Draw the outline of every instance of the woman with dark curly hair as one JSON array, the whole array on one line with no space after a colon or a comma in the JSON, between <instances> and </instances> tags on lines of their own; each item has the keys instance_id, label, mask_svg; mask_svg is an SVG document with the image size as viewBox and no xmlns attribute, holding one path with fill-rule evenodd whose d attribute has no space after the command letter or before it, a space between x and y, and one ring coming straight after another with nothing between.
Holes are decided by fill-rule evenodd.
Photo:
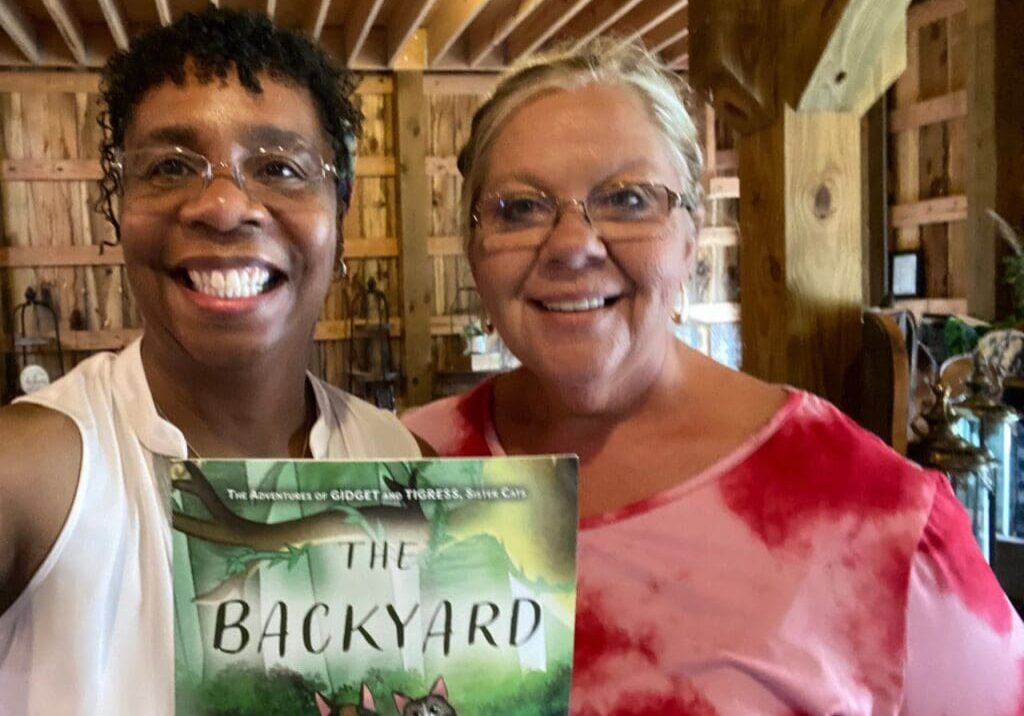
<instances>
[{"instance_id":1,"label":"woman with dark curly hair","mask_svg":"<svg viewBox=\"0 0 1024 716\"><path fill-rule=\"evenodd\" d=\"M103 208L122 242L131 288L144 322L144 337L120 353L95 355L50 387L0 411L0 712L6 715L118 716L172 713L173 633L167 486L160 483L155 463L170 456L382 458L419 455L415 442L396 419L307 375L316 321L340 256L340 220L350 196L358 113L349 100L354 80L299 34L276 29L263 15L210 8L142 36L109 61L104 73Z\"/></svg>"}]
</instances>

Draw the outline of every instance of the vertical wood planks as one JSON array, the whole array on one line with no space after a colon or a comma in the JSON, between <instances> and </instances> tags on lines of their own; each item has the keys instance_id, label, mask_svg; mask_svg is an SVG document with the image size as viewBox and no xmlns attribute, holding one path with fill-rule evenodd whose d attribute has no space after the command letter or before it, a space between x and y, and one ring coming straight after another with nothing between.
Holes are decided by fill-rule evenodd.
<instances>
[{"instance_id":1,"label":"vertical wood planks","mask_svg":"<svg viewBox=\"0 0 1024 716\"><path fill-rule=\"evenodd\" d=\"M920 127L919 199L925 200L950 195L948 164L949 160L949 132L945 122ZM949 61L947 21L944 19L918 30L920 36L919 101L947 94L949 81L948 65ZM921 239L924 262L926 293L927 297L949 297L949 261L948 226L944 224L929 224L921 228Z\"/></svg>"},{"instance_id":2,"label":"vertical wood planks","mask_svg":"<svg viewBox=\"0 0 1024 716\"><path fill-rule=\"evenodd\" d=\"M968 69L967 42L967 24L966 11L950 16L947 24L948 60L947 66L949 91L957 91L966 89ZM954 221L948 225L948 255L949 295L953 297L966 297L968 292L967 247L968 237L966 221ZM962 195L967 193L966 170L966 118L958 117L948 120L948 183L950 195Z\"/></svg>"},{"instance_id":3,"label":"vertical wood planks","mask_svg":"<svg viewBox=\"0 0 1024 716\"><path fill-rule=\"evenodd\" d=\"M422 72L395 72L395 123L397 130L399 233L402 261L402 300L403 340L407 406L421 405L432 399L432 368L430 318L433 301L433 274L428 260L427 243L430 219L430 192L425 168L426 156L427 111Z\"/></svg>"},{"instance_id":4,"label":"vertical wood planks","mask_svg":"<svg viewBox=\"0 0 1024 716\"><path fill-rule=\"evenodd\" d=\"M839 402L843 397L843 379L859 348L859 318L862 302L862 268L860 250L860 119L852 114L796 113L786 107L781 117L766 129L744 137L739 144L741 185L740 216L744 236L757 236L759 240L745 242L742 264L743 368L763 379L797 385Z\"/></svg>"}]
</instances>

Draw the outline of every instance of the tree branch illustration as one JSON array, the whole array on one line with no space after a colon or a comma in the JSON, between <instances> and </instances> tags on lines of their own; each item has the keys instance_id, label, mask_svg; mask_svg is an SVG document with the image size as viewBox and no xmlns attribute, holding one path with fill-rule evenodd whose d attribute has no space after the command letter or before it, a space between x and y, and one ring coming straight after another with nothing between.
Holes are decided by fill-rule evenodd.
<instances>
[{"instance_id":1,"label":"tree branch illustration","mask_svg":"<svg viewBox=\"0 0 1024 716\"><path fill-rule=\"evenodd\" d=\"M245 548L258 552L283 552L312 545L327 544L341 541L363 543L376 540L373 527L383 526L382 538L425 544L429 536L429 524L418 507L403 508L376 506L327 510L316 514L276 523L261 523L241 517L226 506L200 468L186 461L184 473L178 472L172 478L173 487L198 499L209 514L210 520L172 512L172 527L191 537L222 545ZM237 590L258 568L266 559L255 559L242 571L230 577L211 591L197 597L195 601L213 601L222 593Z\"/></svg>"},{"instance_id":2,"label":"tree branch illustration","mask_svg":"<svg viewBox=\"0 0 1024 716\"><path fill-rule=\"evenodd\" d=\"M238 516L225 505L199 467L191 463L184 463L189 477L180 477L173 482L174 487L199 499L210 515L210 521L178 513L173 513L173 526L184 534L215 543L267 551L281 551L293 547L344 541L370 542L372 537L362 526L362 522L384 524L388 538L413 542L428 537L428 522L419 510L380 506L343 510L334 509L301 518L274 523L260 523Z\"/></svg>"}]
</instances>

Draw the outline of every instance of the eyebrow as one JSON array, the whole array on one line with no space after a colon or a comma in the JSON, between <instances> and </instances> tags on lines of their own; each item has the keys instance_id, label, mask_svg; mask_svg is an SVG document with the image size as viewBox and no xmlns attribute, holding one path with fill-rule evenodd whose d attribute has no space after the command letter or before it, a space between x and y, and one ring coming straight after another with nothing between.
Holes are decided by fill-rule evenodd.
<instances>
[{"instance_id":1,"label":"eyebrow","mask_svg":"<svg viewBox=\"0 0 1024 716\"><path fill-rule=\"evenodd\" d=\"M312 142L300 133L271 125L257 125L244 128L244 133L247 143L266 145L278 145L285 146L300 143L316 147L316 143ZM199 133L196 128L185 125L170 125L156 128L146 134L143 139L143 144L171 144L196 149L199 142Z\"/></svg>"},{"instance_id":2,"label":"eyebrow","mask_svg":"<svg viewBox=\"0 0 1024 716\"><path fill-rule=\"evenodd\" d=\"M256 125L246 128L246 134L250 142L266 145L287 145L299 143L315 147L316 143L302 134L294 131L271 125Z\"/></svg>"},{"instance_id":3,"label":"eyebrow","mask_svg":"<svg viewBox=\"0 0 1024 716\"><path fill-rule=\"evenodd\" d=\"M644 157L623 164L615 168L615 170L602 176L593 186L599 187L618 179L623 175L642 170L649 171L653 169L652 163ZM522 172L515 172L501 177L497 184L503 184L507 182L519 182L547 193L552 193L552 188L538 176L528 171Z\"/></svg>"},{"instance_id":4,"label":"eyebrow","mask_svg":"<svg viewBox=\"0 0 1024 716\"><path fill-rule=\"evenodd\" d=\"M168 125L170 126L159 127L147 133L142 141L147 144L154 143L162 143L186 146L195 146L197 138L197 133L195 129L185 125Z\"/></svg>"}]
</instances>

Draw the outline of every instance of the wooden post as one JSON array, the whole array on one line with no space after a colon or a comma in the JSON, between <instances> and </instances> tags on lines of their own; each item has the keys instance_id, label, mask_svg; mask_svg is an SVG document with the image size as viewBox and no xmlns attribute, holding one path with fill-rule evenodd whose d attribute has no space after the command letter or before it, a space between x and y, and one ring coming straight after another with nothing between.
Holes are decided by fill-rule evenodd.
<instances>
[{"instance_id":1,"label":"wooden post","mask_svg":"<svg viewBox=\"0 0 1024 716\"><path fill-rule=\"evenodd\" d=\"M763 379L799 386L842 404L850 370L860 349L860 315L864 305L860 118L905 68L906 0L691 0L692 43L691 70L695 82L711 93L721 117L743 135L739 143L741 250L741 326L744 370ZM807 23L812 15L822 22Z\"/></svg>"},{"instance_id":2,"label":"wooden post","mask_svg":"<svg viewBox=\"0 0 1024 716\"><path fill-rule=\"evenodd\" d=\"M425 101L423 73L418 71L400 71L395 73L395 122L398 158L397 191L401 256L403 341L407 407L424 404L433 398L433 364L431 348L430 320L433 301L433 287L432 264L428 257L427 248L431 215L430 190L426 169L427 106Z\"/></svg>"},{"instance_id":3,"label":"wooden post","mask_svg":"<svg viewBox=\"0 0 1024 716\"><path fill-rule=\"evenodd\" d=\"M970 72L967 79L968 104L967 137L968 244L967 251L969 271L967 279L968 310L971 315L990 320L1006 315L1010 308L1009 294L1002 284L1000 258L1007 250L998 237L987 210L994 210L1012 225L1020 227L1024 222L1024 99L1019 90L1019 74L1024 65L1024 50L1017 36L1024 22L1024 5L1013 0L970 0L967 12L969 26L968 49Z\"/></svg>"},{"instance_id":4,"label":"wooden post","mask_svg":"<svg viewBox=\"0 0 1024 716\"><path fill-rule=\"evenodd\" d=\"M881 305L888 283L888 266L890 247L888 223L888 103L884 94L862 120L861 162L862 166L862 204L864 215L862 224L863 256L863 296L866 303L871 306Z\"/></svg>"},{"instance_id":5,"label":"wooden post","mask_svg":"<svg viewBox=\"0 0 1024 716\"><path fill-rule=\"evenodd\" d=\"M786 107L776 123L743 138L739 144L741 233L745 238L741 263L741 326L744 370L770 381L799 386L840 402L847 370L859 351L859 319L862 305L860 124L857 116L847 113L800 113Z\"/></svg>"},{"instance_id":6,"label":"wooden post","mask_svg":"<svg viewBox=\"0 0 1024 716\"><path fill-rule=\"evenodd\" d=\"M8 309L6 305L6 292L5 287L8 282L8 271L0 267L0 407L14 398L13 394L9 394L9 389L12 385L11 374L13 367L8 365L9 356L8 352L12 346L6 329L10 321L13 326L13 317L8 315Z\"/></svg>"}]
</instances>

